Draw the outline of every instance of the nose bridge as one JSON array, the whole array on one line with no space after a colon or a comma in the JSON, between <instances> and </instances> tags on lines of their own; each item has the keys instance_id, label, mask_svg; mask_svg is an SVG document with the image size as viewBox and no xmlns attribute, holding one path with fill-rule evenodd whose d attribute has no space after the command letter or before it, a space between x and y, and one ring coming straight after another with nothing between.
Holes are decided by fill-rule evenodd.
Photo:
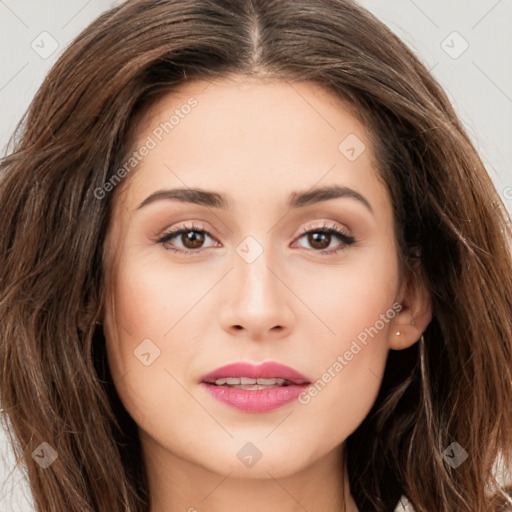
<instances>
[{"instance_id":1,"label":"nose bridge","mask_svg":"<svg viewBox=\"0 0 512 512\"><path fill-rule=\"evenodd\" d=\"M279 267L272 249L252 237L246 237L236 249L237 254L234 255L234 268L231 273L231 279L227 289L228 299L227 315L223 319L225 329L248 330L252 336L260 336L273 330L282 332L289 329L293 318L290 308L289 299L289 293L284 285L277 276Z\"/></svg>"}]
</instances>

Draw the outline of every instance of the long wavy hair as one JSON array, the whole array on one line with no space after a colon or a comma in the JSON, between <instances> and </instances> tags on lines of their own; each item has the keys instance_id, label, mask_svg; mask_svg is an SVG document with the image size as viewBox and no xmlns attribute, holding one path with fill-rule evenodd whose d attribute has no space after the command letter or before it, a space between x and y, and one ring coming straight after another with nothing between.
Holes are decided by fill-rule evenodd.
<instances>
[{"instance_id":1,"label":"long wavy hair","mask_svg":"<svg viewBox=\"0 0 512 512\"><path fill-rule=\"evenodd\" d=\"M399 261L403 270L419 269L433 301L433 317L421 341L404 351L390 351L380 393L371 411L346 444L351 493L362 512L390 512L404 494L418 512L483 512L504 510L509 491L496 478L496 462L510 463L512 456L512 234L510 218L480 159L442 89L412 52L382 23L350 0L131 0L101 15L65 50L38 91L0 168L0 399L18 463L24 463L37 512L148 512L150 497L136 426L118 399L107 364L101 320L105 294L104 240L116 191L99 200L94 191L108 183L131 152L137 117L157 98L190 81L238 75L317 83L350 105L372 134L379 174L388 187L393 204ZM30 454L45 441L59 454L51 466L44 470ZM446 462L443 451L456 441L469 455L456 469Z\"/></svg>"}]
</instances>

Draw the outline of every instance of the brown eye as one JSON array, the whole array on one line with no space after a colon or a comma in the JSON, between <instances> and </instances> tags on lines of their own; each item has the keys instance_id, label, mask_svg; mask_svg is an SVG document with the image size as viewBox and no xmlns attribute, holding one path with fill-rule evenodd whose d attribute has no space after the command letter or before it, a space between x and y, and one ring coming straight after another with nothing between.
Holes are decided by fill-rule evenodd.
<instances>
[{"instance_id":1,"label":"brown eye","mask_svg":"<svg viewBox=\"0 0 512 512\"><path fill-rule=\"evenodd\" d=\"M201 247L204 242L205 238L204 233L200 231L186 231L181 234L181 240L185 248L190 249L196 249Z\"/></svg>"},{"instance_id":2,"label":"brown eye","mask_svg":"<svg viewBox=\"0 0 512 512\"><path fill-rule=\"evenodd\" d=\"M309 229L304 230L299 238L305 240L307 247L321 254L335 254L343 250L356 242L355 238L347 233L341 228L334 224L332 225L325 225L321 227L313 229ZM337 239L338 243L331 247L331 243Z\"/></svg>"},{"instance_id":3,"label":"brown eye","mask_svg":"<svg viewBox=\"0 0 512 512\"><path fill-rule=\"evenodd\" d=\"M162 244L166 250L170 250L177 253L181 253L185 254L190 253L195 253L199 254L204 247L204 249L215 246L215 241L211 235L205 230L193 225L189 225L173 230L165 234L159 239L158 238L157 243ZM207 239L212 240L213 244L207 245Z\"/></svg>"},{"instance_id":4,"label":"brown eye","mask_svg":"<svg viewBox=\"0 0 512 512\"><path fill-rule=\"evenodd\" d=\"M307 234L308 241L311 246L316 249L324 249L328 248L331 242L331 233L322 232L318 231L319 232L311 232Z\"/></svg>"}]
</instances>

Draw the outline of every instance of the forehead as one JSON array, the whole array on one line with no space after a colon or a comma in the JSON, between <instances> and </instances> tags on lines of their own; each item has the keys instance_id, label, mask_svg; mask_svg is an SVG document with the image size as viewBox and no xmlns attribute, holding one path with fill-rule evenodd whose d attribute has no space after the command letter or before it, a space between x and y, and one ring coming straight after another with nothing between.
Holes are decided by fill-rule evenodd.
<instances>
[{"instance_id":1,"label":"forehead","mask_svg":"<svg viewBox=\"0 0 512 512\"><path fill-rule=\"evenodd\" d=\"M225 195L243 202L248 199L264 198L267 204L273 195L305 189L316 184L322 185L341 184L374 189L376 194L386 194L379 182L369 133L344 102L316 84L306 82L266 81L242 78L216 80L212 82L198 81L189 83L162 97L148 108L137 124L134 152L148 146L130 179L128 190L131 206L156 190L166 187L200 187L212 190L222 189Z\"/></svg>"}]
</instances>

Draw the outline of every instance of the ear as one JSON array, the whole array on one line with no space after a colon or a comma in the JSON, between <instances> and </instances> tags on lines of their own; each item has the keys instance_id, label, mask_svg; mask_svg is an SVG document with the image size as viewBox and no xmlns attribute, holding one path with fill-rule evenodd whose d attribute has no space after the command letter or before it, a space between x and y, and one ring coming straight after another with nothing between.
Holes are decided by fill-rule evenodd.
<instances>
[{"instance_id":1,"label":"ear","mask_svg":"<svg viewBox=\"0 0 512 512\"><path fill-rule=\"evenodd\" d=\"M397 301L401 304L402 308L393 319L393 323L389 332L389 347L395 350L399 350L407 348L411 346L419 340L430 322L432 318L432 303L431 296L425 284L423 277L420 272L420 265L409 272L404 281L401 287Z\"/></svg>"}]
</instances>

